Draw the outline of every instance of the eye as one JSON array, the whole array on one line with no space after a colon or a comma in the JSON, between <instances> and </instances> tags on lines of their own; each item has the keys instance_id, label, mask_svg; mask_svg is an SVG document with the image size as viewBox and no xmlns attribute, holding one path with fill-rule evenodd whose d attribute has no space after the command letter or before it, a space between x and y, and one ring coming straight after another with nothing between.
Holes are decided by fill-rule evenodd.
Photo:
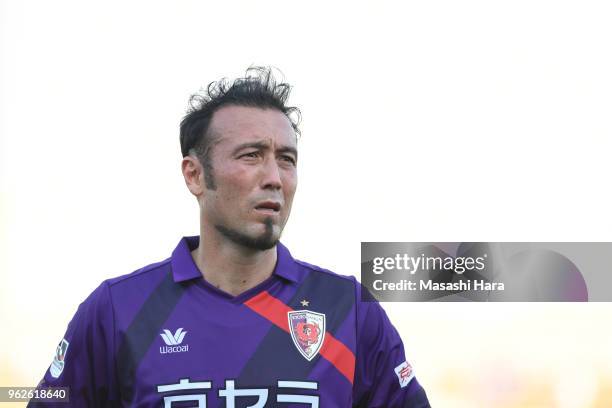
<instances>
[{"instance_id":1,"label":"eye","mask_svg":"<svg viewBox=\"0 0 612 408\"><path fill-rule=\"evenodd\" d=\"M293 165L294 165L296 164L296 160L291 156L287 155L283 155L282 157L281 155L281 160L285 161Z\"/></svg>"},{"instance_id":2,"label":"eye","mask_svg":"<svg viewBox=\"0 0 612 408\"><path fill-rule=\"evenodd\" d=\"M251 159L253 158L257 158L259 157L259 153L258 151L254 151L252 152L248 152L244 154L241 155L240 158L247 158Z\"/></svg>"}]
</instances>

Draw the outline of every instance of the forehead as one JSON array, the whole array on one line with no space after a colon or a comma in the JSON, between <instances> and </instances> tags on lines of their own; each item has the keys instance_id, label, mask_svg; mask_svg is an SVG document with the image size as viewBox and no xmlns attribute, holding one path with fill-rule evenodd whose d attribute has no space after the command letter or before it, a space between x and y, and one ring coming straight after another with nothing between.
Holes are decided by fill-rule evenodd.
<instances>
[{"instance_id":1,"label":"forehead","mask_svg":"<svg viewBox=\"0 0 612 408\"><path fill-rule=\"evenodd\" d=\"M283 113L275 109L264 109L252 107L236 106L224 106L214 113L210 126L210 130L218 140L218 144L230 146L252 141L269 141L278 146L296 146L296 136L289 120Z\"/></svg>"}]
</instances>

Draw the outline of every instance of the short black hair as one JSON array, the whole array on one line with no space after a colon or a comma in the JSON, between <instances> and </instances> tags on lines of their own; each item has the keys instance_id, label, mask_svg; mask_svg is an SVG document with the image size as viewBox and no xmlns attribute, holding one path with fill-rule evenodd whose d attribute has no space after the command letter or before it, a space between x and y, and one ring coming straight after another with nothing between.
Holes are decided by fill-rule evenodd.
<instances>
[{"instance_id":1,"label":"short black hair","mask_svg":"<svg viewBox=\"0 0 612 408\"><path fill-rule=\"evenodd\" d=\"M189 102L189 109L180 124L180 142L182 155L185 157L193 152L195 153L205 169L206 183L209 188L214 189L214 178L212 178L212 167L210 157L210 151L213 141L208 131L214 113L222 107L230 105L252 107L267 109L276 109L284 114L289 120L297 136L300 134L299 125L301 118L300 110L296 107L286 105L291 89L289 84L282 82L278 83L274 77L272 68L255 66L247 69L244 77L238 78L231 82L225 78L211 83L204 90L191 96Z\"/></svg>"}]
</instances>

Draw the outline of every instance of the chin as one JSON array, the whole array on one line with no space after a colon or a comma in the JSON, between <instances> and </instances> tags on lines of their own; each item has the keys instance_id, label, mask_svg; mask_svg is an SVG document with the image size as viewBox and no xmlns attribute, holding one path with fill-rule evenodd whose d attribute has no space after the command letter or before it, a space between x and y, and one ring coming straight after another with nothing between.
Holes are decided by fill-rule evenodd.
<instances>
[{"instance_id":1,"label":"chin","mask_svg":"<svg viewBox=\"0 0 612 408\"><path fill-rule=\"evenodd\" d=\"M256 235L250 236L248 238L242 239L239 243L247 248L251 249L260 250L268 250L274 247L278 242L279 238L279 234L260 233Z\"/></svg>"},{"instance_id":2,"label":"chin","mask_svg":"<svg viewBox=\"0 0 612 408\"><path fill-rule=\"evenodd\" d=\"M277 225L274 225L271 218L265 221L263 225L258 227L256 232L243 231L222 225L215 225L216 229L223 235L231 241L246 248L256 250L267 250L273 248L277 243L280 237L281 228Z\"/></svg>"}]
</instances>

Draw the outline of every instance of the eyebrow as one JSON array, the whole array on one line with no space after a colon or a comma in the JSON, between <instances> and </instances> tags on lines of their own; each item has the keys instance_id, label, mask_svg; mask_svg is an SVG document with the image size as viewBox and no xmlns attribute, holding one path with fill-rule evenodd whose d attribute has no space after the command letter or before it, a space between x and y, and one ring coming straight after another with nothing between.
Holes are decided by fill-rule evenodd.
<instances>
[{"instance_id":1,"label":"eyebrow","mask_svg":"<svg viewBox=\"0 0 612 408\"><path fill-rule=\"evenodd\" d=\"M242 144L238 146L233 150L233 154L236 154L242 150L248 148L254 148L260 150L266 150L270 148L269 143L261 142L248 142ZM297 160L298 154L297 149L293 147L289 146L282 146L276 150L281 153L290 153L294 155Z\"/></svg>"}]
</instances>

